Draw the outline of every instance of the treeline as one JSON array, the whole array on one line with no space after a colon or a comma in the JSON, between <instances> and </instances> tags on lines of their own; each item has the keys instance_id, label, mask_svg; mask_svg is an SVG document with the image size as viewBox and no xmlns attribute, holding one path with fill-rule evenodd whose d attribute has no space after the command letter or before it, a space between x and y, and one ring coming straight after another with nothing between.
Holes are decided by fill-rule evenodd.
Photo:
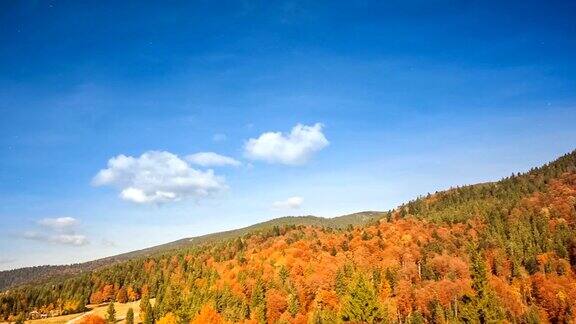
<instances>
[{"instance_id":1,"label":"treeline","mask_svg":"<svg viewBox=\"0 0 576 324\"><path fill-rule=\"evenodd\" d=\"M120 302L143 300L142 321L166 323L186 322L277 323L336 323L341 322L404 323L487 322L505 320L515 323L570 322L576 314L576 151L546 166L493 183L457 188L423 197L402 206L367 225L344 228L286 225L261 230L233 239L188 248L147 258L136 259L68 279L14 289L0 296L0 317L9 320L31 311L67 313L81 311L87 303ZM148 298L156 298L153 306L147 304Z\"/></svg>"},{"instance_id":2,"label":"treeline","mask_svg":"<svg viewBox=\"0 0 576 324\"><path fill-rule=\"evenodd\" d=\"M32 282L36 282L53 277L77 274L82 271L78 264L74 264L72 265L61 265L55 266L49 265L30 267L10 270L0 271L0 291L10 287Z\"/></svg>"},{"instance_id":3,"label":"treeline","mask_svg":"<svg viewBox=\"0 0 576 324\"><path fill-rule=\"evenodd\" d=\"M213 233L196 237L183 239L145 249L87 262L68 265L60 265L54 266L48 265L22 268L12 270L0 271L0 292L15 286L27 284L39 284L51 280L60 280L84 272L90 271L128 260L145 257L197 245L209 244L233 238L241 237L246 234L275 226L296 225L307 225L324 227L341 228L351 225L362 225L382 217L382 212L365 211L353 214L330 218L311 216L287 216L256 224L243 228L223 232Z\"/></svg>"}]
</instances>

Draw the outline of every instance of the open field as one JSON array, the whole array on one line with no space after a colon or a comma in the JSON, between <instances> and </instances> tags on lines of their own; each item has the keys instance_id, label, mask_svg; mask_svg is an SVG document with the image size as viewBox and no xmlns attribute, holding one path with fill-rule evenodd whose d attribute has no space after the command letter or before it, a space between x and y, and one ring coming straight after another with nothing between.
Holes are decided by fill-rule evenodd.
<instances>
[{"instance_id":1,"label":"open field","mask_svg":"<svg viewBox=\"0 0 576 324\"><path fill-rule=\"evenodd\" d=\"M32 323L53 324L58 324L65 323L81 316L86 313L80 313L76 314L73 314L54 317L47 318L43 319L34 320L26 321L26 323Z\"/></svg>"},{"instance_id":2,"label":"open field","mask_svg":"<svg viewBox=\"0 0 576 324\"><path fill-rule=\"evenodd\" d=\"M34 320L26 321L26 323L39 324L61 324L68 323L72 324L81 322L81 318L89 314L94 314L99 316L105 318L107 311L108 304L102 304L100 305L88 305L89 311L82 313L73 314ZM133 308L135 321L137 324L140 320L139 315L139 300L134 302L124 303L115 303L117 323L124 323L125 321L126 314L129 308ZM149 300L153 306L154 304L154 299ZM6 321L1 323L7 323Z\"/></svg>"},{"instance_id":3,"label":"open field","mask_svg":"<svg viewBox=\"0 0 576 324\"><path fill-rule=\"evenodd\" d=\"M117 323L124 323L125 321L126 314L129 308L132 308L134 312L134 316L135 322L140 322L139 313L139 305L140 301L134 301L136 302L123 303L125 304L118 303L114 303L116 312ZM107 311L108 304L104 304L94 308L92 311L86 312L88 313L97 315L105 318ZM149 300L153 306L154 304L154 299Z\"/></svg>"}]
</instances>

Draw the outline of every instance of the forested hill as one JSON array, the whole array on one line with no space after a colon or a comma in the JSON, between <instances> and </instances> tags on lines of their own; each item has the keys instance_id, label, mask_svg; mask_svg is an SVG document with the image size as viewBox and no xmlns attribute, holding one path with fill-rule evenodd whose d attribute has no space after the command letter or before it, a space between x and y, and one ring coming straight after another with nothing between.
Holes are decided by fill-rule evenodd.
<instances>
[{"instance_id":1,"label":"forested hill","mask_svg":"<svg viewBox=\"0 0 576 324\"><path fill-rule=\"evenodd\" d=\"M56 279L46 283L13 288L0 295L0 317L13 320L17 314L27 315L31 311L65 313L82 311L86 303L121 302L142 299L142 322L241 323L388 323L504 322L521 323L573 322L576 316L576 150L547 165L494 182L455 188L421 197L358 226L338 226L322 224L296 225L292 224L250 229L245 233L214 239L145 257L139 257L66 279ZM153 308L148 305L148 298L157 298Z\"/></svg>"},{"instance_id":2,"label":"forested hill","mask_svg":"<svg viewBox=\"0 0 576 324\"><path fill-rule=\"evenodd\" d=\"M575 150L546 165L533 169L523 174L514 174L499 181L454 188L416 199L398 208L402 216L410 214L422 219L438 222L446 222L450 223L463 222L475 217L480 217L486 219L493 219L494 215L501 212L500 208L509 209L521 199L536 192L547 190L551 182L556 180L566 173L576 172L576 150Z\"/></svg>"},{"instance_id":3,"label":"forested hill","mask_svg":"<svg viewBox=\"0 0 576 324\"><path fill-rule=\"evenodd\" d=\"M19 285L31 283L36 283L58 278L65 278L128 260L141 257L148 257L153 255L187 247L196 244L203 244L238 237L254 231L280 226L293 225L304 225L325 226L337 228L341 228L351 225L361 225L380 218L385 214L381 212L367 211L331 218L312 216L288 216L274 219L243 228L223 232L213 233L196 237L186 238L157 246L82 263L66 265L47 265L0 271L0 291Z\"/></svg>"}]
</instances>

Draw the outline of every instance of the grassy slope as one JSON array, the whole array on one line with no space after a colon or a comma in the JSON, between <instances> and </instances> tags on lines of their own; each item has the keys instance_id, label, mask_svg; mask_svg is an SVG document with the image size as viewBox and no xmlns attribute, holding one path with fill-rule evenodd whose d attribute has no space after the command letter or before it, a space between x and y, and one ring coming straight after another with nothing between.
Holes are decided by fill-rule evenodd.
<instances>
[{"instance_id":1,"label":"grassy slope","mask_svg":"<svg viewBox=\"0 0 576 324\"><path fill-rule=\"evenodd\" d=\"M89 314L93 314L105 318L107 313L108 304L104 304L100 305L89 305L90 310L86 312L68 315L59 316L42 319L26 321L26 323L37 324L62 324L67 323L70 321L74 321L71 323L78 323L81 317ZM114 303L115 306L117 322L115 323L125 323L126 314L129 308L133 308L134 314L135 322L139 322L139 300L134 302L124 303ZM151 299L152 306L154 303L154 299Z\"/></svg>"}]
</instances>

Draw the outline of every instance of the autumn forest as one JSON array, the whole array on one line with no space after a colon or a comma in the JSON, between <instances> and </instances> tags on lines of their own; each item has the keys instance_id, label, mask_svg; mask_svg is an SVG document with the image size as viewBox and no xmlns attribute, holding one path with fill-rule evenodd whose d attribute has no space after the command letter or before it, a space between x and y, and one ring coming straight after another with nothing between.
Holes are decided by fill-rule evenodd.
<instances>
[{"instance_id":1,"label":"autumn forest","mask_svg":"<svg viewBox=\"0 0 576 324\"><path fill-rule=\"evenodd\" d=\"M505 322L514 323L568 323L576 319L576 150L551 163L522 174L514 174L497 182L458 187L420 197L396 208L363 225L332 226L292 224L274 225L232 238L161 252L149 257L139 257L78 274L8 288L0 294L0 318L6 321L24 321L33 312L67 314L82 312L88 304L139 302L141 314L132 321L147 323L461 323ZM83 322L98 322L98 318L86 317Z\"/></svg>"}]
</instances>

